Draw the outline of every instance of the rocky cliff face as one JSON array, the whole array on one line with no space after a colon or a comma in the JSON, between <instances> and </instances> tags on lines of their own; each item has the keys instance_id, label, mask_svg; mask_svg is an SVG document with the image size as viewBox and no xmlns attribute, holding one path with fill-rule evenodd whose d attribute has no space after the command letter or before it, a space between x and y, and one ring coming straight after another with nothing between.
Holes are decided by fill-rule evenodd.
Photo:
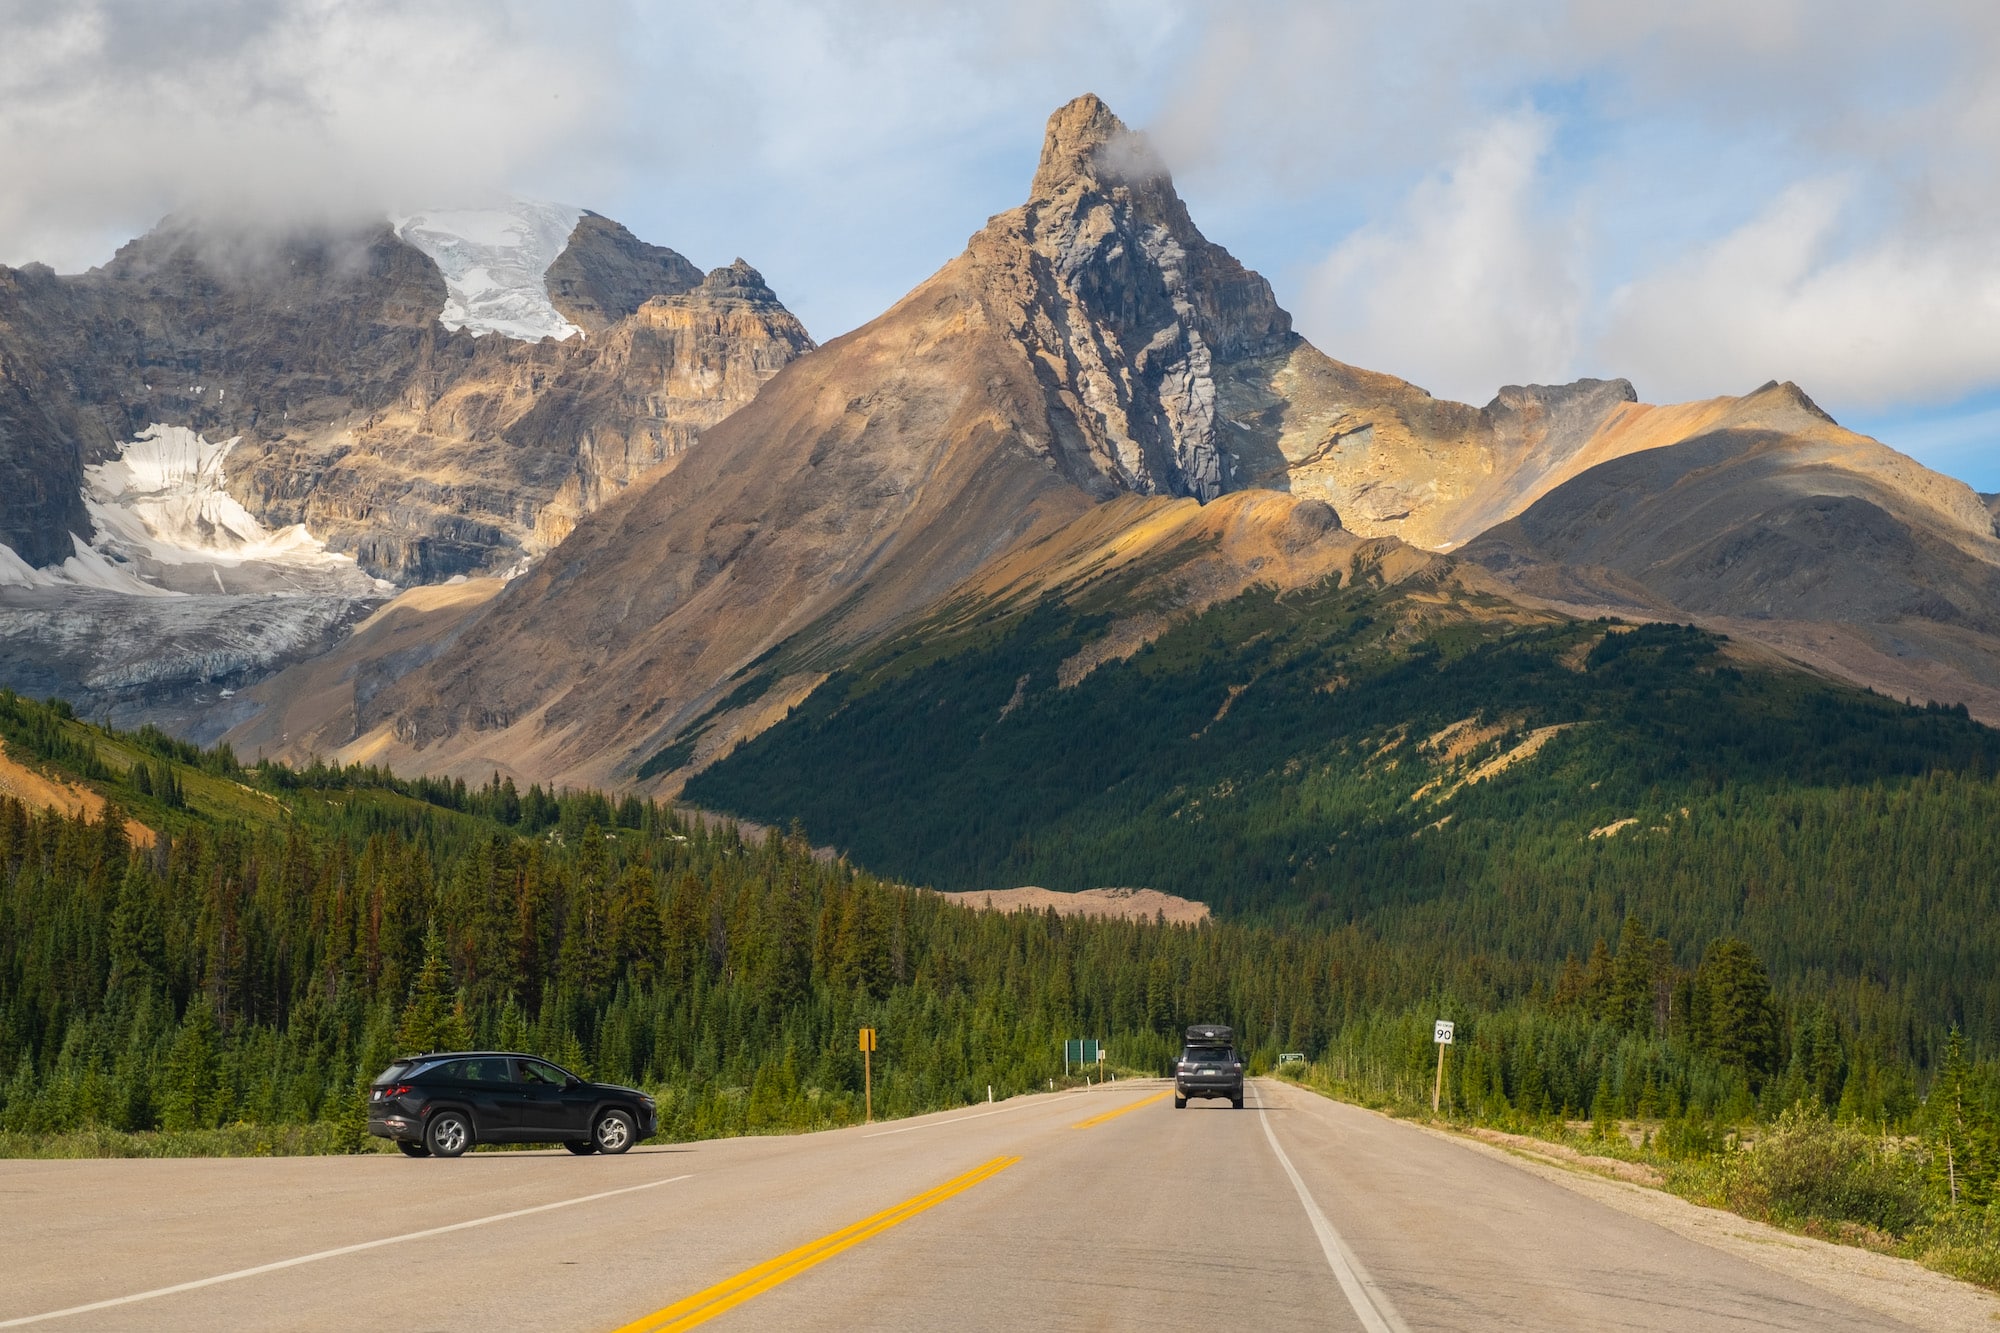
<instances>
[{"instance_id":1,"label":"rocky cliff face","mask_svg":"<svg viewBox=\"0 0 2000 1333\"><path fill-rule=\"evenodd\" d=\"M0 544L0 683L64 693L137 722L157 703L185 715L176 691L213 694L322 647L388 592L365 574L409 585L504 569L557 543L580 516L646 473L671 466L703 431L749 400L779 367L813 346L804 330L742 261L705 279L683 258L586 213L552 266L557 293L484 293L498 309L541 305L540 324L564 324L547 303L559 297L583 335L529 342L467 326L446 329L447 283L436 262L388 228L277 237L169 221L88 274L60 278L42 267L0 271ZM155 515L175 506L182 527L164 554L146 549L144 524L113 497L92 497L90 475L166 432L204 456L202 493L125 495ZM243 574L243 538L203 516L219 505L256 548L290 553L266 579ZM423 218L425 244L452 245L439 231L456 213ZM274 595L321 601L261 610L243 600ZM134 643L145 642L155 660L145 673L128 670ZM165 590L187 600L143 609L130 602ZM479 238L490 249L515 233L497 225ZM546 230L551 208L518 210ZM480 274L457 263L461 288Z\"/></svg>"},{"instance_id":2,"label":"rocky cliff face","mask_svg":"<svg viewBox=\"0 0 2000 1333\"><path fill-rule=\"evenodd\" d=\"M1052 116L1027 204L994 219L971 243L966 257L993 319L1027 352L1048 399L1049 449L1066 476L1099 497L1124 491L1212 499L1243 479L1221 411L1220 384L1241 362L1269 357L1298 341L1266 281L1201 236L1144 138L1131 132L1094 96L1065 105Z\"/></svg>"},{"instance_id":3,"label":"rocky cliff face","mask_svg":"<svg viewBox=\"0 0 2000 1333\"><path fill-rule=\"evenodd\" d=\"M1983 597L1991 513L1922 469L1882 466L1794 391L1662 408L1642 405L1624 380L1504 388L1484 409L1437 400L1410 383L1331 360L1295 334L1264 281L1200 235L1153 155L1095 97L1056 111L1025 204L991 219L959 256L873 323L785 366L749 405L712 427L669 476L655 471L583 517L537 569L452 625L452 645L405 670L369 670L372 692L329 711L309 734L280 724L296 746L479 778L497 767L528 780L615 784L687 766L768 722L831 671L916 619L962 616L982 602L1065 594L1123 559L1163 561L1162 606L1197 606L1206 590L1321 577L1369 538L1374 561L1434 560L1403 545L1451 551L1500 524L1465 576L1541 605L1561 600L1513 571L1560 569L1571 579L1580 561L1652 570L1667 548L1617 543L1654 529L1700 553L1674 566L1705 589L1729 586L1728 563L1794 522L1842 529L1860 475L1945 546L1913 554L1902 568L1918 572L1948 547L1970 562L1946 599L1966 618ZM723 305L749 316L765 298L741 270L683 295L655 299L596 341L599 359L650 359L652 378L708 375L701 339L736 337ZM561 435L572 412L604 423L580 451L606 474L674 447L662 434L623 431L631 403L571 386L542 397L538 433ZM1677 515L1666 459L1723 456L1790 460L1738 468L1752 512L1717 545L1708 493ZM1621 613L1689 616L1687 587L1641 588L1629 574ZM1239 491L1263 496L1206 518L1148 506L1231 501ZM1629 513L1589 489L1607 477L1644 503ZM1560 535L1615 511L1626 516L1594 537ZM1831 592L1800 614L1834 615L1850 604ZM1808 500L1798 514L1778 514L1779 494ZM1139 617L1118 642L1150 634ZM1745 429L1778 442L1754 449Z\"/></svg>"},{"instance_id":4,"label":"rocky cliff face","mask_svg":"<svg viewBox=\"0 0 2000 1333\"><path fill-rule=\"evenodd\" d=\"M445 286L433 263L389 231L268 239L170 223L124 248L106 267L69 279L33 269L0 274L0 466L40 481L0 498L0 537L33 565L69 556L69 532L89 536L92 526L71 494L83 464L101 460L154 422L189 427L213 439L241 438L229 464L232 491L268 525L302 524L376 575L413 583L502 566L547 547L536 520L568 488L562 509L586 508L648 468L670 461L704 427L752 396L763 379L812 342L760 281L753 301L724 279L710 285L677 253L644 244L607 219L585 214L551 271L566 312L586 329L586 337L534 343L441 328ZM698 355L711 374L677 374L658 357L600 356L600 345L645 341L660 322L638 312L658 294L681 300L690 326L713 316ZM558 388L569 404L619 403L620 422L606 426L577 411L536 413L545 396ZM644 440L607 467L596 444L606 434Z\"/></svg>"},{"instance_id":5,"label":"rocky cliff face","mask_svg":"<svg viewBox=\"0 0 2000 1333\"><path fill-rule=\"evenodd\" d=\"M566 247L544 274L549 297L559 312L587 333L597 333L635 313L652 297L682 293L701 284L702 271L675 251L643 242L621 225L588 210L579 219Z\"/></svg>"},{"instance_id":6,"label":"rocky cliff face","mask_svg":"<svg viewBox=\"0 0 2000 1333\"><path fill-rule=\"evenodd\" d=\"M596 336L566 372L538 396L530 410L506 430L510 438L559 442L575 452L575 471L537 515L529 549L538 553L563 540L580 518L641 477L674 463L702 434L756 395L766 380L814 346L801 325L787 312L756 270L739 258L679 293L652 297Z\"/></svg>"}]
</instances>

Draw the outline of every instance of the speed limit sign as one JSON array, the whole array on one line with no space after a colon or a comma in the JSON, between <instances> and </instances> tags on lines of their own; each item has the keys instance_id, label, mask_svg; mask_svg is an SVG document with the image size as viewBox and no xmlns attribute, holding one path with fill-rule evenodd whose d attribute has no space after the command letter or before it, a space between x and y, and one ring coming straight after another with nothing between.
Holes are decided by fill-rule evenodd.
<instances>
[{"instance_id":1,"label":"speed limit sign","mask_svg":"<svg viewBox=\"0 0 2000 1333\"><path fill-rule=\"evenodd\" d=\"M1448 1045L1454 1042L1454 1022L1446 1020L1437 1020L1435 1026L1434 1042L1440 1045Z\"/></svg>"}]
</instances>

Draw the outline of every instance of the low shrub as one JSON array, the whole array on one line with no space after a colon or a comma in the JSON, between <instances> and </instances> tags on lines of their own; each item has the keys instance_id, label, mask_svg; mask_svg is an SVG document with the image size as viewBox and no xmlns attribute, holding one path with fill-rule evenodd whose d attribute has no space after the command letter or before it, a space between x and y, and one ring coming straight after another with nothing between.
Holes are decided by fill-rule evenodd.
<instances>
[{"instance_id":1,"label":"low shrub","mask_svg":"<svg viewBox=\"0 0 2000 1333\"><path fill-rule=\"evenodd\" d=\"M1783 1113L1771 1130L1725 1161L1722 1195L1727 1207L1742 1214L1787 1224L1854 1223L1898 1237L1908 1234L1926 1214L1920 1163L1911 1155L1881 1145L1873 1137L1799 1106Z\"/></svg>"}]
</instances>

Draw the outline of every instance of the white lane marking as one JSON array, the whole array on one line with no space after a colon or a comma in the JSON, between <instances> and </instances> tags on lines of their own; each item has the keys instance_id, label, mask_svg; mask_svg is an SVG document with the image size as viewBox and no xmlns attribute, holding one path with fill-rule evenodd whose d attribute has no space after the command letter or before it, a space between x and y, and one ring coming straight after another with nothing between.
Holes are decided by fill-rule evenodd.
<instances>
[{"instance_id":1,"label":"white lane marking","mask_svg":"<svg viewBox=\"0 0 2000 1333\"><path fill-rule=\"evenodd\" d=\"M1327 1218L1311 1195L1301 1177L1279 1144L1268 1117L1260 1115L1259 1119L1272 1150L1295 1190L1311 1222L1327 1261L1355 1313L1368 1333L1409 1333L1408 1327ZM1261 1111L1266 1105L1260 1091L1256 1107Z\"/></svg>"},{"instance_id":2,"label":"white lane marking","mask_svg":"<svg viewBox=\"0 0 2000 1333\"><path fill-rule=\"evenodd\" d=\"M394 1244L399 1244L662 1186L691 1178L691 1173L673 1177L399 1235L339 1247L188 1282L40 1314L0 1321L0 1328L11 1328L124 1305L266 1274L275 1271Z\"/></svg>"},{"instance_id":3,"label":"white lane marking","mask_svg":"<svg viewBox=\"0 0 2000 1333\"><path fill-rule=\"evenodd\" d=\"M937 1121L867 1134L861 1137L871 1138L917 1131L1010 1112L1034 1103L1024 1103L1020 1105L1004 1107L991 1111L956 1117L950 1120Z\"/></svg>"}]
</instances>

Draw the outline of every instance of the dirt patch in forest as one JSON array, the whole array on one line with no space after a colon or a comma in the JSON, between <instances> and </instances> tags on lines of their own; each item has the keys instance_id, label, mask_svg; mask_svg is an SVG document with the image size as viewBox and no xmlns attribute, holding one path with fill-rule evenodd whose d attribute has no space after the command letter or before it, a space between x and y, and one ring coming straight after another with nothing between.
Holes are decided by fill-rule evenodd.
<instances>
[{"instance_id":1,"label":"dirt patch in forest","mask_svg":"<svg viewBox=\"0 0 2000 1333\"><path fill-rule=\"evenodd\" d=\"M49 777L22 764L7 754L4 742L0 742L0 795L20 801L32 809L54 809L71 818L84 815L94 819L100 817L106 805L104 798L94 791ZM129 818L125 822L127 837L136 844L151 847L157 839L154 830Z\"/></svg>"},{"instance_id":2,"label":"dirt patch in forest","mask_svg":"<svg viewBox=\"0 0 2000 1333\"><path fill-rule=\"evenodd\" d=\"M1107 917L1151 921L1162 915L1171 924L1198 924L1211 919L1208 905L1148 888L1099 888L1074 892L1063 892L1032 886L1000 890L943 892L939 895L965 906L1011 913L1025 911L1039 912L1052 909L1062 916Z\"/></svg>"}]
</instances>

